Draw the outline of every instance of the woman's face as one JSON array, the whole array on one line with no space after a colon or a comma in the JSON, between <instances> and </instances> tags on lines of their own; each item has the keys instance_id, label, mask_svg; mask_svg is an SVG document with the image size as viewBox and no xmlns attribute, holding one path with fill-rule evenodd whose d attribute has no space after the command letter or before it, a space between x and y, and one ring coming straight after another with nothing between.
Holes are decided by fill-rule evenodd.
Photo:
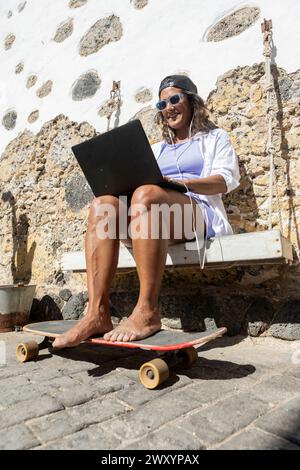
<instances>
[{"instance_id":1,"label":"woman's face","mask_svg":"<svg viewBox=\"0 0 300 470\"><path fill-rule=\"evenodd\" d=\"M184 94L183 100L173 106L170 102L167 103L167 107L162 111L163 116L167 123L174 131L186 128L189 126L192 118L192 109L187 96ZM163 89L160 95L160 100L166 100L171 96L178 93L183 93L182 89L175 87L170 87Z\"/></svg>"}]
</instances>

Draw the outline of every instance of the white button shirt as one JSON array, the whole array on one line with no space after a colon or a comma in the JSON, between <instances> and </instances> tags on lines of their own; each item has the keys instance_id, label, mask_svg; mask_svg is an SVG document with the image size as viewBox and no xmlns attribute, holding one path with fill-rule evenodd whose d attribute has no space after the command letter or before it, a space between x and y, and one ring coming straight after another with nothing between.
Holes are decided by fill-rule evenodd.
<instances>
[{"instance_id":1,"label":"white button shirt","mask_svg":"<svg viewBox=\"0 0 300 470\"><path fill-rule=\"evenodd\" d=\"M218 128L205 132L199 132L192 138L198 140L201 154L204 156L204 165L201 173L198 177L202 178L214 175L220 175L224 178L227 188L226 194L239 187L240 175L238 161L236 154L232 146L226 131ZM208 204L214 208L215 214L212 223L212 227L216 235L219 236L234 234L228 221L222 198L222 194L214 195L202 195L203 198L207 200ZM163 144L163 140L151 146L156 159L158 159L162 150Z\"/></svg>"}]
</instances>

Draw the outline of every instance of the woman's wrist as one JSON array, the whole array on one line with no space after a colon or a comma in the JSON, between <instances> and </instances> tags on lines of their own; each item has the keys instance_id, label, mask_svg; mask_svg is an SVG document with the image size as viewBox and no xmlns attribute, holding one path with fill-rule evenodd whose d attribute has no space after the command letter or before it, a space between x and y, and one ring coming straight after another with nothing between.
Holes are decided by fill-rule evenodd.
<instances>
[{"instance_id":1,"label":"woman's wrist","mask_svg":"<svg viewBox=\"0 0 300 470\"><path fill-rule=\"evenodd\" d=\"M209 195L213 195L223 193L225 193L227 189L226 184L224 178L220 175L213 175L213 176L202 178L185 179L185 183L189 188L192 191L199 194Z\"/></svg>"}]
</instances>

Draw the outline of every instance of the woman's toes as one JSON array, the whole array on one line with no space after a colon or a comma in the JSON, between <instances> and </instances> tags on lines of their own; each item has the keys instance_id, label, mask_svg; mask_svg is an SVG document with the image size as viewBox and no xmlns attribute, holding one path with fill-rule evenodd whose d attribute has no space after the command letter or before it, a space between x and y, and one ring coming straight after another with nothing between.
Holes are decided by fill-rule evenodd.
<instances>
[{"instance_id":1,"label":"woman's toes","mask_svg":"<svg viewBox=\"0 0 300 470\"><path fill-rule=\"evenodd\" d=\"M57 337L53 343L52 344L52 348L55 349L62 349L64 347L65 343L65 341L61 338Z\"/></svg>"},{"instance_id":2,"label":"woman's toes","mask_svg":"<svg viewBox=\"0 0 300 470\"><path fill-rule=\"evenodd\" d=\"M103 337L103 339L109 341L107 340L111 340L112 332L110 332L106 333Z\"/></svg>"},{"instance_id":3,"label":"woman's toes","mask_svg":"<svg viewBox=\"0 0 300 470\"><path fill-rule=\"evenodd\" d=\"M116 341L116 333L114 330L110 332L106 335L105 339L107 339L109 341Z\"/></svg>"},{"instance_id":4,"label":"woman's toes","mask_svg":"<svg viewBox=\"0 0 300 470\"><path fill-rule=\"evenodd\" d=\"M124 336L125 334L122 330L121 333L120 331L116 337L115 341L117 341L121 342L125 341Z\"/></svg>"},{"instance_id":5,"label":"woman's toes","mask_svg":"<svg viewBox=\"0 0 300 470\"><path fill-rule=\"evenodd\" d=\"M135 341L136 339L136 335L133 333L131 333L128 341Z\"/></svg>"},{"instance_id":6,"label":"woman's toes","mask_svg":"<svg viewBox=\"0 0 300 470\"><path fill-rule=\"evenodd\" d=\"M121 331L121 333L118 331L116 331L112 338L112 341L122 341L123 334Z\"/></svg>"},{"instance_id":7,"label":"woman's toes","mask_svg":"<svg viewBox=\"0 0 300 470\"><path fill-rule=\"evenodd\" d=\"M124 334L123 341L126 342L130 341L130 337L132 335L126 332Z\"/></svg>"}]
</instances>

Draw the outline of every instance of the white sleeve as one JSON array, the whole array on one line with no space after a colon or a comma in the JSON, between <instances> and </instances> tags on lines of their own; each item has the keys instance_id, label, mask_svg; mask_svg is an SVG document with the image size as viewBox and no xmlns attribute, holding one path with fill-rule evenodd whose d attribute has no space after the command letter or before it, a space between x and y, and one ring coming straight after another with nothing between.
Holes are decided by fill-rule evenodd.
<instances>
[{"instance_id":1,"label":"white sleeve","mask_svg":"<svg viewBox=\"0 0 300 470\"><path fill-rule=\"evenodd\" d=\"M234 149L233 148L228 135L227 132L219 128L217 133L214 151L214 155L211 172L211 175L220 175L224 178L227 188L226 194L227 193L231 192L239 186L240 176L238 160Z\"/></svg>"}]
</instances>

